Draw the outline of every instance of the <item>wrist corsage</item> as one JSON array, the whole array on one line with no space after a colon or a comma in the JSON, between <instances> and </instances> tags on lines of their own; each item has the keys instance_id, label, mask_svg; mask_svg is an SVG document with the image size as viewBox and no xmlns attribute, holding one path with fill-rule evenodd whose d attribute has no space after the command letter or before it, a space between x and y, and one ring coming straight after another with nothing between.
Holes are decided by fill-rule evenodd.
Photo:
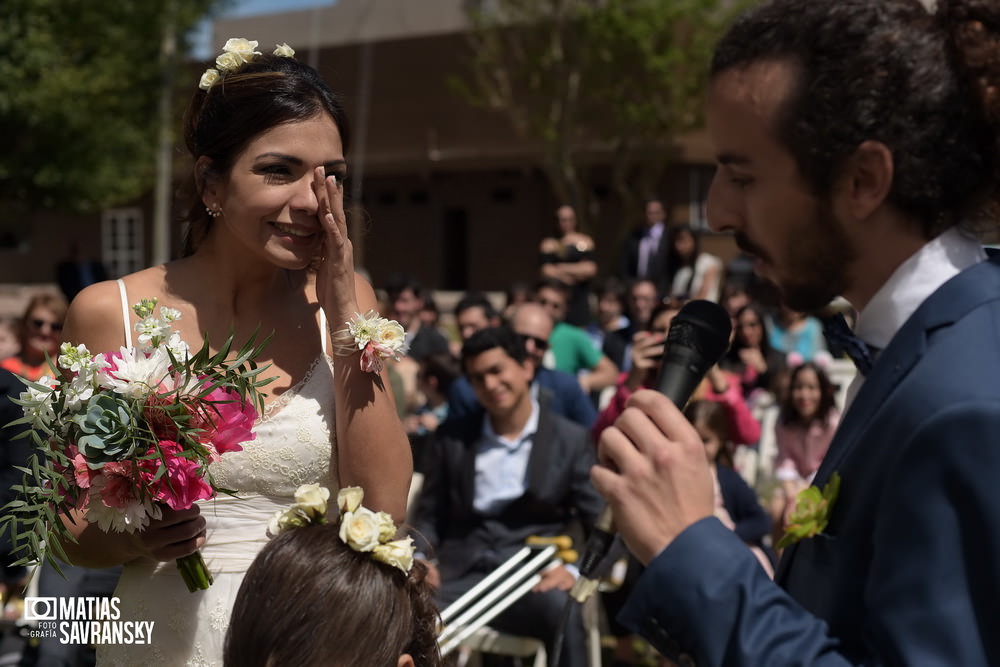
<instances>
[{"instance_id":1,"label":"wrist corsage","mask_svg":"<svg viewBox=\"0 0 1000 667\"><path fill-rule=\"evenodd\" d=\"M396 321L379 316L375 310L370 310L363 315L358 313L346 323L345 327L332 333L335 352L346 357L357 351L361 352L360 367L362 371L379 374L382 370L384 360L391 359L398 361L408 350L403 327Z\"/></svg>"},{"instance_id":2,"label":"wrist corsage","mask_svg":"<svg viewBox=\"0 0 1000 667\"><path fill-rule=\"evenodd\" d=\"M811 486L803 490L797 495L794 509L789 516L787 529L783 536L775 546L780 549L806 538L812 537L822 532L827 526L832 509L839 493L840 483L840 475L835 471L821 491L818 487Z\"/></svg>"},{"instance_id":3,"label":"wrist corsage","mask_svg":"<svg viewBox=\"0 0 1000 667\"><path fill-rule=\"evenodd\" d=\"M370 553L375 560L397 568L408 574L413 564L414 545L411 537L393 540L398 530L391 516L384 512L375 512L362 506L363 490L359 487L347 487L339 491L337 500L340 516L339 538L355 551ZM291 529L327 523L327 505L330 493L327 488L314 484L299 486L294 495L295 503L287 509L277 511L268 523L267 536L272 537Z\"/></svg>"}]
</instances>

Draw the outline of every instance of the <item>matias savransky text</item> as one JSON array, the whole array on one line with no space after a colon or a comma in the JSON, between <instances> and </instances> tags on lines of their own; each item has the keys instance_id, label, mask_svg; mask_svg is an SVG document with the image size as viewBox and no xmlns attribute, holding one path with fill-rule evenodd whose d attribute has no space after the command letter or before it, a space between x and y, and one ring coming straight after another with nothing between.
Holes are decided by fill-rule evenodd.
<instances>
[{"instance_id":1,"label":"matias savransky text","mask_svg":"<svg viewBox=\"0 0 1000 667\"><path fill-rule=\"evenodd\" d=\"M37 628L29 631L30 637L45 638L56 638L63 644L151 644L154 621L132 620L121 620L118 597L26 597L24 619L37 623Z\"/></svg>"}]
</instances>

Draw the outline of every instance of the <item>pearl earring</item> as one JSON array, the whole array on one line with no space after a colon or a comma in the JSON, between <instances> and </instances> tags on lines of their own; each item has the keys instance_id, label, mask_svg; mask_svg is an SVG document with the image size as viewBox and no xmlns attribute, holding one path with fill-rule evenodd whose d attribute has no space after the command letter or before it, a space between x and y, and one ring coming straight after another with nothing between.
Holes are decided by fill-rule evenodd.
<instances>
[{"instance_id":1,"label":"pearl earring","mask_svg":"<svg viewBox=\"0 0 1000 667\"><path fill-rule=\"evenodd\" d=\"M209 216L213 218L216 218L222 215L221 209L217 203L213 203L211 207L205 206Z\"/></svg>"}]
</instances>

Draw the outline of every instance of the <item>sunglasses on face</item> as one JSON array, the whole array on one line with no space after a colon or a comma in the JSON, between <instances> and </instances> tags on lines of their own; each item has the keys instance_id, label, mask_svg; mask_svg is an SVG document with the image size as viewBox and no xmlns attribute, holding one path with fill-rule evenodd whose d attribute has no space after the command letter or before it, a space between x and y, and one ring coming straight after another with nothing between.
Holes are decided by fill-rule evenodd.
<instances>
[{"instance_id":1,"label":"sunglasses on face","mask_svg":"<svg viewBox=\"0 0 1000 667\"><path fill-rule=\"evenodd\" d=\"M519 337L526 346L529 340L534 344L535 349L542 351L548 350L549 342L545 339L534 336L523 334L518 334Z\"/></svg>"},{"instance_id":2,"label":"sunglasses on face","mask_svg":"<svg viewBox=\"0 0 1000 667\"><path fill-rule=\"evenodd\" d=\"M61 332L62 328L62 323L36 318L29 320L30 325L37 330L42 330L46 325L54 332Z\"/></svg>"}]
</instances>

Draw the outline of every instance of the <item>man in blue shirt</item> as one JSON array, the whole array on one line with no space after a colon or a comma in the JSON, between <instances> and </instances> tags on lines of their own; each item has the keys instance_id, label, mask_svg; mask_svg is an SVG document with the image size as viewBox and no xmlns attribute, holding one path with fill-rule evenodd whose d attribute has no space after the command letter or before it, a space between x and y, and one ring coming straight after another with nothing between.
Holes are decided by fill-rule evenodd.
<instances>
[{"instance_id":1,"label":"man in blue shirt","mask_svg":"<svg viewBox=\"0 0 1000 667\"><path fill-rule=\"evenodd\" d=\"M485 412L446 422L434 434L427 453L425 480L414 518L414 536L430 558L430 581L438 586L438 599L445 607L520 550L529 536L556 536L592 526L603 504L590 482L589 470L596 459L587 429L553 413L545 401L535 400L530 389L533 367L522 343L510 328L500 327L478 331L462 347L462 366ZM574 582L573 573L563 566L546 570L535 588L489 624L511 634L538 637L552 653L568 592ZM575 613L566 630L560 665L570 667L586 664L584 633L580 615Z\"/></svg>"}]
</instances>

